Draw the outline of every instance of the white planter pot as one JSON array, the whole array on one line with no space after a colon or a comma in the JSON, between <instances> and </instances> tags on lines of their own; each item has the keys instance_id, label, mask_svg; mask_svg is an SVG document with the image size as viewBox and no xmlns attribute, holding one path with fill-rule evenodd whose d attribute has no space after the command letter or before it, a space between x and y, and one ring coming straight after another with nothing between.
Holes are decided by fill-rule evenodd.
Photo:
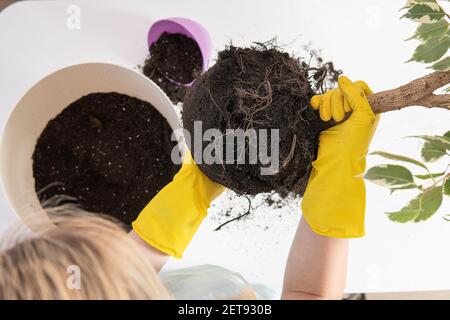
<instances>
[{"instance_id":1,"label":"white planter pot","mask_svg":"<svg viewBox=\"0 0 450 320\"><path fill-rule=\"evenodd\" d=\"M71 103L85 95L96 92L116 92L128 95L151 103L167 120L173 130L180 128L180 123L172 104L166 95L155 83L133 70L116 65L104 63L87 63L67 67L51 74L40 81L29 90L19 102L9 117L2 137L0 149L0 175L4 196L16 213L26 224L32 214L34 222L36 216L46 218L45 214L41 207L35 191L32 167L32 155L38 138L49 121L57 115Z\"/></svg>"}]
</instances>

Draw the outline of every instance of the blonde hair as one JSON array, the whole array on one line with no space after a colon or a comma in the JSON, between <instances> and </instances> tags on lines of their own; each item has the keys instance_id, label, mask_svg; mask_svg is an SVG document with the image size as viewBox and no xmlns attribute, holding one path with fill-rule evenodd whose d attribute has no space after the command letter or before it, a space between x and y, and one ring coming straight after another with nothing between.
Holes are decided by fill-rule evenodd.
<instances>
[{"instance_id":1,"label":"blonde hair","mask_svg":"<svg viewBox=\"0 0 450 320\"><path fill-rule=\"evenodd\" d=\"M71 208L64 207L46 211L53 224L31 222L33 232L26 231L23 227L4 243L8 245L0 254L0 299L170 299L170 295L159 279L145 251L131 239L128 238L124 229L114 221L98 215L90 214Z\"/></svg>"}]
</instances>

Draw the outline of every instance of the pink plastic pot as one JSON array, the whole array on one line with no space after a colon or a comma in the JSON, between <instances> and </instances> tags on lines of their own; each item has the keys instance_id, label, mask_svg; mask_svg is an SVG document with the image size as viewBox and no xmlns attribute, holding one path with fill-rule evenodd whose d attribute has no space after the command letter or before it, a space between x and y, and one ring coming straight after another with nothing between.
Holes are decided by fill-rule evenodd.
<instances>
[{"instance_id":1,"label":"pink plastic pot","mask_svg":"<svg viewBox=\"0 0 450 320\"><path fill-rule=\"evenodd\" d=\"M150 28L148 34L148 46L150 47L153 43L157 41L164 32L169 33L179 33L191 38L196 41L200 49L202 55L203 65L202 67L203 71L207 71L208 64L213 48L212 42L208 32L202 25L192 20L184 18L175 17L156 21ZM187 86L191 86L195 80L193 82L186 84L179 83L173 80L168 78L168 80L179 85Z\"/></svg>"}]
</instances>

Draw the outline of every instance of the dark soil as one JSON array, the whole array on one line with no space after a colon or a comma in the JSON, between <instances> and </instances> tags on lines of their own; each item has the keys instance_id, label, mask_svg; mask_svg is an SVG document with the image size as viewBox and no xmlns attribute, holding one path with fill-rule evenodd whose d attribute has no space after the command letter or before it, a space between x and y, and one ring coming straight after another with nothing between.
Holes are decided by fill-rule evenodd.
<instances>
[{"instance_id":1,"label":"dark soil","mask_svg":"<svg viewBox=\"0 0 450 320\"><path fill-rule=\"evenodd\" d=\"M195 79L195 75L201 71L203 62L200 49L196 41L182 34L173 34L163 33L159 39L149 47L149 56L145 62L143 69L144 74L160 86L174 103L182 102L187 88L181 84L190 84Z\"/></svg>"},{"instance_id":2,"label":"dark soil","mask_svg":"<svg viewBox=\"0 0 450 320\"><path fill-rule=\"evenodd\" d=\"M220 53L216 64L197 80L185 97L183 112L183 125L194 136L193 131L194 121L203 121L203 131L212 128L217 128L223 133L228 129L279 129L280 141L280 171L273 175L261 175L260 170L261 164L224 164L200 165L201 170L213 180L241 194L253 195L258 193L274 191L283 195L293 192L299 195L304 193L311 169L311 163L316 157L318 146L318 134L328 125L323 123L316 112L309 105L310 98L316 93L328 76L323 76L326 67L312 68L305 62L291 56L275 47L260 44L250 48L239 48L230 46ZM245 146L246 159L248 159L248 142ZM203 148L210 143L204 141ZM194 155L195 150L191 149Z\"/></svg>"},{"instance_id":3,"label":"dark soil","mask_svg":"<svg viewBox=\"0 0 450 320\"><path fill-rule=\"evenodd\" d=\"M33 169L35 181L35 188L43 205L59 205L71 197L84 209L93 212L108 214L127 224L131 223L145 206L173 177L180 167L171 162L171 150L176 144L171 141L172 130L166 120L150 103L118 93L94 93L83 97L71 104L56 117L49 122L39 138L33 156Z\"/></svg>"}]
</instances>

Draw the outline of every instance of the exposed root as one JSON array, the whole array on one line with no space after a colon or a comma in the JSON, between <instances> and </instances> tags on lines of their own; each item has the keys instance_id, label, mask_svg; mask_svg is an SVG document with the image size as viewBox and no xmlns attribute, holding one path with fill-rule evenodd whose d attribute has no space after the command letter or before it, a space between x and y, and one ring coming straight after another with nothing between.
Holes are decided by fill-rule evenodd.
<instances>
[{"instance_id":1,"label":"exposed root","mask_svg":"<svg viewBox=\"0 0 450 320\"><path fill-rule=\"evenodd\" d=\"M272 175L261 174L261 163L253 164L228 163L224 164L200 165L201 170L211 179L231 189L239 194L253 195L258 193L275 191L285 195L291 192L302 195L306 186L305 175L309 175L310 162L316 157L318 136L323 127L317 113L309 107L310 98L317 93L311 88L315 84L323 87L329 77L327 75L331 65L312 66L279 50L273 40L265 43L256 43L252 48L238 48L231 46L219 53L218 62L198 79L185 97L183 115L183 125L192 135L194 121L203 121L203 130L220 129L224 135L227 129L257 130L264 129L267 133L267 146L271 145L271 130L279 130L279 150L278 161L280 168ZM250 142L246 139L244 146L236 146L234 151L238 158L249 159ZM272 148L268 148L268 158Z\"/></svg>"}]
</instances>

